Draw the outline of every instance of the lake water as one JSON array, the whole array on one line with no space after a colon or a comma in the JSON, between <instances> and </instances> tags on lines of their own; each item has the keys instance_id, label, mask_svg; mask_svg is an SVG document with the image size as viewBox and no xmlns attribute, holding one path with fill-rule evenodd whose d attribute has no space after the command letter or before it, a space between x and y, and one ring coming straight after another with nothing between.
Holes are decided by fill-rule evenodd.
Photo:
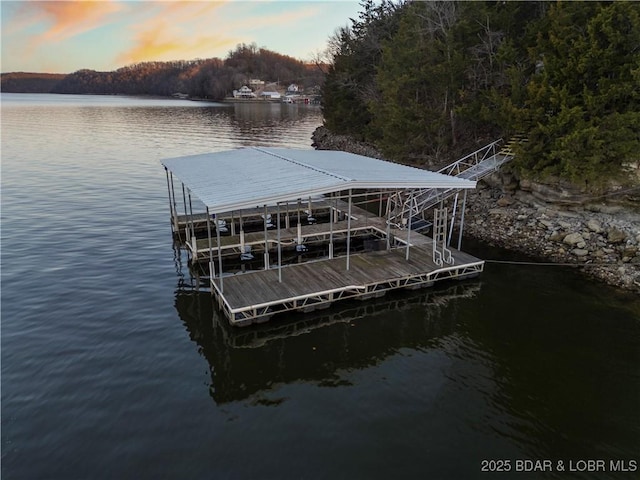
<instances>
[{"instance_id":1,"label":"lake water","mask_svg":"<svg viewBox=\"0 0 640 480\"><path fill-rule=\"evenodd\" d=\"M571 269L488 264L480 279L409 293L396 293L374 302L338 304L320 315L292 315L256 328L232 329L215 312L209 295L195 289L184 259L172 247L165 174L159 159L251 145L311 148L310 134L323 121L319 108L287 105L223 105L175 100L111 97L2 94L2 327L2 479L149 479L638 478L638 471L614 472L610 460L640 464L640 299L584 279ZM516 460L552 460L553 472L529 474L516 471ZM466 241L463 247L480 258L507 258L505 253ZM597 458L607 461L605 471L570 473L566 469ZM509 473L486 473L504 460L509 460Z\"/></svg>"}]
</instances>

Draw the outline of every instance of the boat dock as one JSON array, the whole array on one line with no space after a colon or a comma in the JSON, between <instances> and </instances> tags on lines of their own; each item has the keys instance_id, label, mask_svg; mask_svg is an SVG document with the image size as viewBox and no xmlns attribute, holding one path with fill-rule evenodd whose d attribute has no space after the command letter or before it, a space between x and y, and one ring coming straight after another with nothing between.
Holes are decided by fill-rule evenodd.
<instances>
[{"instance_id":1,"label":"boat dock","mask_svg":"<svg viewBox=\"0 0 640 480\"><path fill-rule=\"evenodd\" d=\"M402 190L431 188L449 192L453 189L475 188L475 182L344 152L263 148L256 147L165 160L173 232L193 263L202 265L207 270L212 295L217 305L232 325L242 326L269 321L273 316L295 311L308 312L329 307L334 302L350 298L364 300L385 295L390 290L403 288L414 289L431 286L438 280L472 278L482 273L485 262L451 246L453 222L449 223L444 205L435 209L431 237L413 230L411 217L390 223L394 203L388 199ZM174 175L182 182L183 214L179 214ZM193 213L192 193L205 205L205 213ZM460 227L458 246L463 236Z\"/></svg>"}]
</instances>

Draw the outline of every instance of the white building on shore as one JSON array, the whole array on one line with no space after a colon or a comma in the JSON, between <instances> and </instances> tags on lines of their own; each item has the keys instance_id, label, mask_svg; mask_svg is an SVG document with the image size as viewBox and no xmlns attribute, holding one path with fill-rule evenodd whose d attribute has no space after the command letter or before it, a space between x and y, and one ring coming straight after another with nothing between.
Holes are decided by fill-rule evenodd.
<instances>
[{"instance_id":1,"label":"white building on shore","mask_svg":"<svg viewBox=\"0 0 640 480\"><path fill-rule=\"evenodd\" d=\"M248 86L244 85L238 90L234 90L233 93L234 98L256 98L256 95Z\"/></svg>"}]
</instances>

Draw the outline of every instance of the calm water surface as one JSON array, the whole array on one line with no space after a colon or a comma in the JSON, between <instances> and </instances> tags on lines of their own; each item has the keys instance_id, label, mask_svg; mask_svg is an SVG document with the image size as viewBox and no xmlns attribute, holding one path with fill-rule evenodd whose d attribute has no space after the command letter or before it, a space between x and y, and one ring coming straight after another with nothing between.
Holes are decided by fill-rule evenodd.
<instances>
[{"instance_id":1,"label":"calm water surface","mask_svg":"<svg viewBox=\"0 0 640 480\"><path fill-rule=\"evenodd\" d=\"M159 159L256 144L310 148L310 134L323 121L319 109L284 105L220 105L197 102L111 97L2 94L2 479L181 479L596 478L638 478L638 472L612 472L482 473L482 460L619 460L640 462L640 299L590 282L568 269L489 264L479 281L449 284L416 293L396 293L371 303L348 302L315 316L291 315L257 328L236 330L227 326L213 309L209 295L196 289L184 260L172 249L165 176ZM505 258L503 253L466 242L468 251L484 258Z\"/></svg>"}]
</instances>

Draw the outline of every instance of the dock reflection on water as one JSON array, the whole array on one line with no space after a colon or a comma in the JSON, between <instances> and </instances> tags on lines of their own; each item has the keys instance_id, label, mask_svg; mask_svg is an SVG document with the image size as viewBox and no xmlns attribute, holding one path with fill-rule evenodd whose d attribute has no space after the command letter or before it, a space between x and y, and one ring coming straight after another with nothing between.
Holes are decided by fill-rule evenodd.
<instances>
[{"instance_id":1,"label":"dock reflection on water","mask_svg":"<svg viewBox=\"0 0 640 480\"><path fill-rule=\"evenodd\" d=\"M474 297L482 287L479 280L452 282L428 289L392 292L384 298L366 301L348 300L327 310L308 314L292 313L271 322L243 329L233 328L216 308L208 290L181 288L177 291L175 303L176 309L190 336L209 364L211 375L210 394L217 404L246 399L269 390L278 385L299 381L315 382L324 386L336 386L344 384L339 375L341 371L363 368L374 365L403 348L426 349L455 330L455 315L442 313L456 306L457 302Z\"/></svg>"}]
</instances>

